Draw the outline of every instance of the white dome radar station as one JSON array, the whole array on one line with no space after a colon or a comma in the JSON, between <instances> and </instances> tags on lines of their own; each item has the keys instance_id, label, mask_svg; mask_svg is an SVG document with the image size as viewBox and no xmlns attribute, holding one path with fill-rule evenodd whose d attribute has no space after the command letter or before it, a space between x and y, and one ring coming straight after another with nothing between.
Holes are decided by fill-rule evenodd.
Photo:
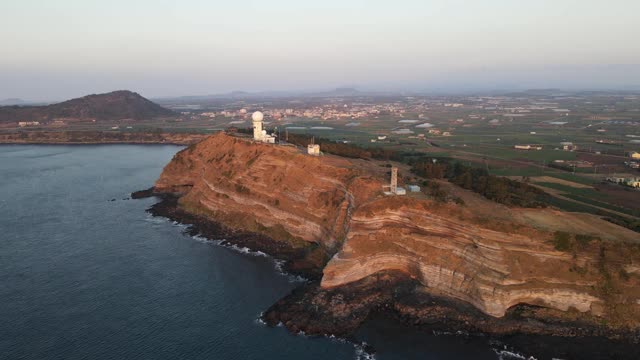
<instances>
[{"instance_id":1,"label":"white dome radar station","mask_svg":"<svg viewBox=\"0 0 640 360\"><path fill-rule=\"evenodd\" d=\"M252 114L253 132L254 140L267 143L275 143L275 136L267 134L266 130L263 129L263 122L264 116L262 112L257 111Z\"/></svg>"}]
</instances>

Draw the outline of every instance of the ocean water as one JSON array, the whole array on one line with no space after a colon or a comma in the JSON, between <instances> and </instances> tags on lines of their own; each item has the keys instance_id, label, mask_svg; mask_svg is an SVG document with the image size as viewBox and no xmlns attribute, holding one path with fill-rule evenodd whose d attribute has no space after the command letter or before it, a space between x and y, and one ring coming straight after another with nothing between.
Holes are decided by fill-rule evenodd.
<instances>
[{"instance_id":1,"label":"ocean water","mask_svg":"<svg viewBox=\"0 0 640 360\"><path fill-rule=\"evenodd\" d=\"M144 211L156 199L128 200L129 193L152 185L164 166L180 148L175 146L101 145L56 146L34 145L0 145L0 359L353 359L371 357L353 344L334 339L289 334L283 327L269 328L258 321L259 314L296 286L295 280L277 270L276 262L269 257L248 254L183 234L183 227L165 219L152 217ZM484 341L410 331L384 320L372 320L358 334L358 340L369 342L377 351L375 359L495 359L500 356Z\"/></svg>"}]
</instances>

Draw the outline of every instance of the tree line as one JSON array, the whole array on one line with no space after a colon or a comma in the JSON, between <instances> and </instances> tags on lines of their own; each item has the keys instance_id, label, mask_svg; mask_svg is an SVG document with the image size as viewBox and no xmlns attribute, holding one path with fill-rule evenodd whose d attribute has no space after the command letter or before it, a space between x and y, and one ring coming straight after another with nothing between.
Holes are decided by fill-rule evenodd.
<instances>
[{"instance_id":1,"label":"tree line","mask_svg":"<svg viewBox=\"0 0 640 360\"><path fill-rule=\"evenodd\" d=\"M531 207L546 207L549 199L549 195L537 188L526 183L513 180L507 178L490 175L485 169L466 166L459 162L441 158L437 159L425 157L417 160L411 160L412 172L419 176L431 179L445 179L461 187L475 192L493 201L510 206Z\"/></svg>"}]
</instances>

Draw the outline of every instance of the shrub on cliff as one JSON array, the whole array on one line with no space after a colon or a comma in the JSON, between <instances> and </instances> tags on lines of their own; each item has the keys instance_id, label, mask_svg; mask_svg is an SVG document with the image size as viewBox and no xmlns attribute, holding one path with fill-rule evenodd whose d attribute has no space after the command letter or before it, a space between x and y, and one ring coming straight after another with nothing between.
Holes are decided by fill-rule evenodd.
<instances>
[{"instance_id":1,"label":"shrub on cliff","mask_svg":"<svg viewBox=\"0 0 640 360\"><path fill-rule=\"evenodd\" d=\"M559 251L567 251L571 250L572 246L571 240L571 236L569 233L560 231L556 231L554 234L553 243L555 249Z\"/></svg>"}]
</instances>

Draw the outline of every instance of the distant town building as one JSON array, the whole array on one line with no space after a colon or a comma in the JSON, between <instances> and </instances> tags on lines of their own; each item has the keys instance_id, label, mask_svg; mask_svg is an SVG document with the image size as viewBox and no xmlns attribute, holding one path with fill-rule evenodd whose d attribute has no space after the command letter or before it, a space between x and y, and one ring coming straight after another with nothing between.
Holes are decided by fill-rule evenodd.
<instances>
[{"instance_id":1,"label":"distant town building","mask_svg":"<svg viewBox=\"0 0 640 360\"><path fill-rule=\"evenodd\" d=\"M514 145L514 148L520 150L542 150L543 147L539 145Z\"/></svg>"},{"instance_id":2,"label":"distant town building","mask_svg":"<svg viewBox=\"0 0 640 360\"><path fill-rule=\"evenodd\" d=\"M561 142L562 149L565 151L573 151L577 150L578 147L574 144L571 142Z\"/></svg>"},{"instance_id":3,"label":"distant town building","mask_svg":"<svg viewBox=\"0 0 640 360\"><path fill-rule=\"evenodd\" d=\"M607 177L606 180L607 181L618 184L623 184L625 182L625 178L621 177Z\"/></svg>"},{"instance_id":4,"label":"distant town building","mask_svg":"<svg viewBox=\"0 0 640 360\"><path fill-rule=\"evenodd\" d=\"M552 164L557 167L569 169L569 170L579 168L589 168L594 166L594 163L588 161L580 160L564 160L560 159L558 160L553 160Z\"/></svg>"},{"instance_id":5,"label":"distant town building","mask_svg":"<svg viewBox=\"0 0 640 360\"><path fill-rule=\"evenodd\" d=\"M631 178L617 177L607 177L606 179L607 181L621 185L624 185L629 186L635 188L640 188L640 178L636 177Z\"/></svg>"},{"instance_id":6,"label":"distant town building","mask_svg":"<svg viewBox=\"0 0 640 360\"><path fill-rule=\"evenodd\" d=\"M36 121L22 121L17 124L21 127L32 126L36 126L40 125L40 122Z\"/></svg>"},{"instance_id":7,"label":"distant town building","mask_svg":"<svg viewBox=\"0 0 640 360\"><path fill-rule=\"evenodd\" d=\"M640 178L633 178L631 179L627 179L626 184L628 186L635 188L640 188Z\"/></svg>"}]
</instances>

